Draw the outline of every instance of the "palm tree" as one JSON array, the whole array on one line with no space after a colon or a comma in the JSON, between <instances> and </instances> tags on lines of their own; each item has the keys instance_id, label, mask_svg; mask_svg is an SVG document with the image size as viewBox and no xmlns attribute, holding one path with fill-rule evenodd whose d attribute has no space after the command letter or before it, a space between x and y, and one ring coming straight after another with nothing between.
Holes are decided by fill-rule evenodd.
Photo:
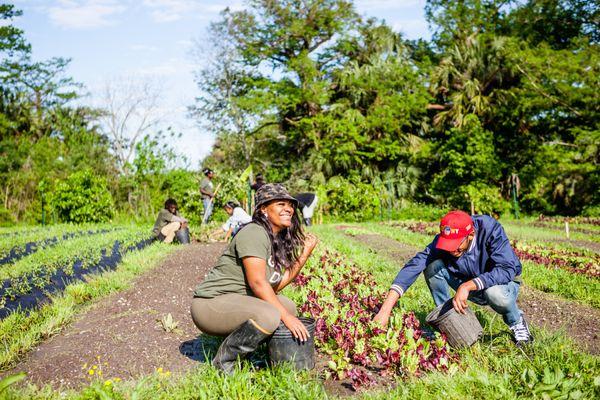
<instances>
[{"instance_id":1,"label":"palm tree","mask_svg":"<svg viewBox=\"0 0 600 400\"><path fill-rule=\"evenodd\" d=\"M494 106L500 103L505 99L506 93L503 89L510 87L515 79L516 75L509 60L506 39L501 37L490 37L479 34L473 34L454 46L434 70L431 77L431 92L438 100L438 104L430 104L427 108L441 111L434 117L434 124L441 125L448 123L458 127L463 125L466 115L474 114L486 121L493 114Z\"/></svg>"}]
</instances>

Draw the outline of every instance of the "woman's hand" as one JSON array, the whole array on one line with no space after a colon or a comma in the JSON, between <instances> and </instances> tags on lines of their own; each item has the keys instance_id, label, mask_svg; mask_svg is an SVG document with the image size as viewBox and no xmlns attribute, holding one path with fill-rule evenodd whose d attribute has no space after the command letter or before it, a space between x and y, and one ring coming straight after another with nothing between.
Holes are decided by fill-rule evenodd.
<instances>
[{"instance_id":1,"label":"woman's hand","mask_svg":"<svg viewBox=\"0 0 600 400\"><path fill-rule=\"evenodd\" d=\"M296 317L289 313L282 316L281 319L285 326L289 329L293 336L303 342L307 341L310 336L309 332L301 321Z\"/></svg>"},{"instance_id":2,"label":"woman's hand","mask_svg":"<svg viewBox=\"0 0 600 400\"><path fill-rule=\"evenodd\" d=\"M304 245L304 251L309 253L310 254L314 248L315 248L319 241L319 239L313 234L309 233L305 236Z\"/></svg>"}]
</instances>

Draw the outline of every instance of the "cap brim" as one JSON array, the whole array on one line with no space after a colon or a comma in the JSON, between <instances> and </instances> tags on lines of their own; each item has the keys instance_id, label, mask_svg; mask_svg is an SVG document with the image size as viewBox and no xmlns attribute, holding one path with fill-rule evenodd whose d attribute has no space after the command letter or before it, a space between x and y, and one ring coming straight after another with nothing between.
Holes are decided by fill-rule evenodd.
<instances>
[{"instance_id":1,"label":"cap brim","mask_svg":"<svg viewBox=\"0 0 600 400\"><path fill-rule=\"evenodd\" d=\"M439 236L436 245L436 249L438 249L450 252L456 251L460 245L464 238L452 239L442 238L444 237Z\"/></svg>"}]
</instances>

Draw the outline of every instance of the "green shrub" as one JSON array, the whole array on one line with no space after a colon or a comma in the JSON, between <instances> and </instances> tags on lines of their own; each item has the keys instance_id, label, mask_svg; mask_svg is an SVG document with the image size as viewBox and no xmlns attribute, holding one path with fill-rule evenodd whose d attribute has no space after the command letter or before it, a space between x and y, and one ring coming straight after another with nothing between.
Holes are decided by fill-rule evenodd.
<instances>
[{"instance_id":1,"label":"green shrub","mask_svg":"<svg viewBox=\"0 0 600 400\"><path fill-rule=\"evenodd\" d=\"M13 226L15 223L15 219L13 215L10 210L6 209L3 205L0 205L0 226Z\"/></svg>"},{"instance_id":2,"label":"green shrub","mask_svg":"<svg viewBox=\"0 0 600 400\"><path fill-rule=\"evenodd\" d=\"M596 217L594 218L600 217L600 204L595 204L597 205L593 205L587 206L583 209L582 216L591 217Z\"/></svg>"},{"instance_id":3,"label":"green shrub","mask_svg":"<svg viewBox=\"0 0 600 400\"><path fill-rule=\"evenodd\" d=\"M409 220L432 221L439 221L450 209L427 204L408 202L401 202L401 204L392 211L392 219L397 220Z\"/></svg>"},{"instance_id":4,"label":"green shrub","mask_svg":"<svg viewBox=\"0 0 600 400\"><path fill-rule=\"evenodd\" d=\"M87 169L73 173L66 179L57 183L54 190L51 195L51 204L60 221L65 222L81 223L90 222L104 222L109 220L113 216L114 210L113 199L106 181L103 177L95 176L91 170Z\"/></svg>"},{"instance_id":5,"label":"green shrub","mask_svg":"<svg viewBox=\"0 0 600 400\"><path fill-rule=\"evenodd\" d=\"M510 203L501 197L500 189L497 187L479 183L468 185L464 188L468 197L466 201L473 202L475 212L479 214L489 214L491 215L496 214L500 215L510 210ZM463 208L468 212L470 209L470 204L464 204Z\"/></svg>"},{"instance_id":6,"label":"green shrub","mask_svg":"<svg viewBox=\"0 0 600 400\"><path fill-rule=\"evenodd\" d=\"M348 179L338 176L329 179L324 188L320 188L319 193L326 193L325 198L320 200L323 205L324 212L335 218L342 218L349 221L362 221L374 218L380 211L380 194L371 184L362 182L357 178L353 177Z\"/></svg>"}]
</instances>

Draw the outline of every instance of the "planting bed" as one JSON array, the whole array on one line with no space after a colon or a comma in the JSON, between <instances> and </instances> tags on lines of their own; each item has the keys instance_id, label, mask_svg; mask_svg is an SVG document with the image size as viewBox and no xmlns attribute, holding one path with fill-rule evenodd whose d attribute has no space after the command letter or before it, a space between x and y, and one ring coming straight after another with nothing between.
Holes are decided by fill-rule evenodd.
<instances>
[{"instance_id":1,"label":"planting bed","mask_svg":"<svg viewBox=\"0 0 600 400\"><path fill-rule=\"evenodd\" d=\"M107 229L95 230L81 231L66 233L52 237L35 241L31 241L23 242L23 240L14 240L6 241L0 245L0 266L7 264L13 263L26 256L42 249L56 245L61 241L80 236L99 234L109 232L108 228ZM7 244L12 247L7 248ZM23 243L16 244L21 241ZM27 238L26 240L31 240Z\"/></svg>"},{"instance_id":2,"label":"planting bed","mask_svg":"<svg viewBox=\"0 0 600 400\"><path fill-rule=\"evenodd\" d=\"M2 283L0 287L0 318L4 318L16 310L31 310L47 299L51 294L62 291L70 283L82 280L87 274L114 269L120 260L123 254L133 250L138 250L148 245L151 241L147 232L142 231L137 228L126 230L120 230L92 237L84 237L67 241L63 246L52 248L46 251L33 254L10 266L5 266L0 272Z\"/></svg>"},{"instance_id":3,"label":"planting bed","mask_svg":"<svg viewBox=\"0 0 600 400\"><path fill-rule=\"evenodd\" d=\"M355 390L365 386L370 386L389 376L418 376L429 371L446 371L455 358L450 355L444 338L430 332L426 333L413 313L394 314L386 331L371 321L383 300L384 291L379 289L371 276L346 260L341 255L325 251L317 261L310 264L296 279L294 283L306 301L300 308L301 313L310 316L316 320L315 338L317 347L330 358L326 365L325 374L326 378L349 381L350 386Z\"/></svg>"},{"instance_id":4,"label":"planting bed","mask_svg":"<svg viewBox=\"0 0 600 400\"><path fill-rule=\"evenodd\" d=\"M598 374L598 360L575 350L561 335L551 336L537 329L533 349L517 349L510 341L507 329L498 318L477 308L476 312L485 328L485 338L473 348L450 353L443 337L426 330L419 323L433 304L423 280L419 279L394 310L389 329L383 330L370 322L394 275L407 259L423 247L424 236L410 232L400 235L410 241L403 243L373 233L368 223L339 230L332 227L314 227L322 241L297 280L284 293L294 300L302 313L316 317L318 325L315 335L318 352L316 372L300 373L283 368L253 368L247 363L232 376L222 376L206 363L217 348L219 340L198 333L188 313L193 289L220 256L223 244L195 245L179 247L156 244L140 252L132 252L116 271L94 277L88 282L69 286L63 296L81 295L102 280L104 285L123 271L134 271L136 265L163 252L174 251L165 262L136 279L132 287L111 295L101 300L58 335L50 328L51 338L28 353L18 368L4 372L29 371L28 382L53 385L51 390L16 388L14 399L111 398L167 399L208 398L267 398L322 399L350 395L371 399L406 398L535 398L557 393L565 397L593 398L600 388L594 387L594 376ZM598 315L591 312L586 320L575 304L560 302L550 303L545 293L523 290L527 315L540 315L552 322L557 319L582 327L587 324L589 328ZM7 333L27 328L41 311L37 310L8 330L9 324L19 313L12 314L0 323ZM168 314L177 326L168 331L163 321ZM66 393L64 387L77 388L77 392ZM58 307L56 301L41 310ZM4 359L5 369L15 361ZM543 326L534 318L534 327ZM3 342L13 340L5 336Z\"/></svg>"},{"instance_id":5,"label":"planting bed","mask_svg":"<svg viewBox=\"0 0 600 400\"><path fill-rule=\"evenodd\" d=\"M101 301L90 311L81 317L62 334L40 346L28 356L27 360L12 371L27 371L31 382L42 384L51 383L55 386L79 387L98 377L89 375L88 371L94 364L102 370L102 381L113 378L129 379L153 372L160 368L164 371L182 371L198 365L199 357L203 356L200 347L199 332L191 320L189 310L193 290L216 261L222 250L223 243L207 245L197 244L178 248L163 264L137 279L129 290L110 296ZM174 321L178 322L176 332L165 332L158 320L170 313Z\"/></svg>"}]
</instances>

